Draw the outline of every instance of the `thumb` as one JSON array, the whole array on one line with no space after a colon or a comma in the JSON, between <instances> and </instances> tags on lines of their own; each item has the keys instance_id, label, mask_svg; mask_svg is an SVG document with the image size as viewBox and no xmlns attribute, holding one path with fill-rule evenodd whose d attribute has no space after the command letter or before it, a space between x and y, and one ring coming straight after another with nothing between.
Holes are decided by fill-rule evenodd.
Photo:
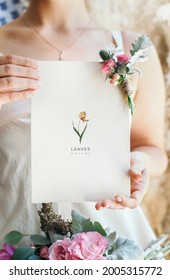
<instances>
[{"instance_id":1,"label":"thumb","mask_svg":"<svg viewBox=\"0 0 170 280\"><path fill-rule=\"evenodd\" d=\"M146 155L144 153L138 152L132 152L131 155L131 166L129 174L130 174L130 178L135 182L138 182L142 180L142 175L143 171L146 169Z\"/></svg>"},{"instance_id":2,"label":"thumb","mask_svg":"<svg viewBox=\"0 0 170 280\"><path fill-rule=\"evenodd\" d=\"M131 180L133 180L135 182L140 182L142 179L142 171L138 166L134 165L132 165L129 173L130 175Z\"/></svg>"}]
</instances>

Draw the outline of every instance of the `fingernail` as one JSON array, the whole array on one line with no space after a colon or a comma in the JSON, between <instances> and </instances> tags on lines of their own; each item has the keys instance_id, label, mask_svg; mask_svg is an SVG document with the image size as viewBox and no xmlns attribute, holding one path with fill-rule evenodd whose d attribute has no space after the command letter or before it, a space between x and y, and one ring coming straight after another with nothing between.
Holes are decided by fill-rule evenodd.
<instances>
[{"instance_id":1,"label":"fingernail","mask_svg":"<svg viewBox=\"0 0 170 280\"><path fill-rule=\"evenodd\" d=\"M135 174L140 175L141 175L141 171L139 169L135 168L134 167L133 171Z\"/></svg>"},{"instance_id":2,"label":"fingernail","mask_svg":"<svg viewBox=\"0 0 170 280\"><path fill-rule=\"evenodd\" d=\"M115 197L117 202L121 203L123 201L121 197Z\"/></svg>"}]
</instances>

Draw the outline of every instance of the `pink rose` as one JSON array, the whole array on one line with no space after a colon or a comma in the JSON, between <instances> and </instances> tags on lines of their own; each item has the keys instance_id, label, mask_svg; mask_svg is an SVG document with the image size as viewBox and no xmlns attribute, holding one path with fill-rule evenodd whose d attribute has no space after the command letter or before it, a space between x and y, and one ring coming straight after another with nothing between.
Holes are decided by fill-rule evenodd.
<instances>
[{"instance_id":1,"label":"pink rose","mask_svg":"<svg viewBox=\"0 0 170 280\"><path fill-rule=\"evenodd\" d=\"M49 252L48 254L48 252L49 250L47 246L43 246L40 250L39 256L42 258L47 259L48 259Z\"/></svg>"},{"instance_id":2,"label":"pink rose","mask_svg":"<svg viewBox=\"0 0 170 280\"><path fill-rule=\"evenodd\" d=\"M71 244L71 240L68 238L63 239L65 240L59 240L51 245L49 249L49 260L70 260L72 259L68 250L68 248Z\"/></svg>"},{"instance_id":3,"label":"pink rose","mask_svg":"<svg viewBox=\"0 0 170 280\"><path fill-rule=\"evenodd\" d=\"M125 64L129 63L130 57L129 59L129 55L125 54L120 54L118 55L117 56L117 61L120 62L125 63Z\"/></svg>"},{"instance_id":4,"label":"pink rose","mask_svg":"<svg viewBox=\"0 0 170 280\"><path fill-rule=\"evenodd\" d=\"M110 71L116 67L116 64L114 60L112 59L110 59L110 60L104 63L102 67L102 71L103 75L111 75L112 73L112 71Z\"/></svg>"},{"instance_id":5,"label":"pink rose","mask_svg":"<svg viewBox=\"0 0 170 280\"><path fill-rule=\"evenodd\" d=\"M117 73L115 73L110 81L110 83L114 85L115 86L119 85L118 84L118 81L120 77L121 76Z\"/></svg>"},{"instance_id":6,"label":"pink rose","mask_svg":"<svg viewBox=\"0 0 170 280\"><path fill-rule=\"evenodd\" d=\"M72 259L87 260L101 260L106 259L103 255L106 249L108 243L107 242L106 238L97 232L87 232L85 233L79 233L75 235L71 245L70 245L68 249L72 258Z\"/></svg>"},{"instance_id":7,"label":"pink rose","mask_svg":"<svg viewBox=\"0 0 170 280\"><path fill-rule=\"evenodd\" d=\"M5 242L3 246L4 248L5 249L1 249L0 252L0 260L12 260L13 255L16 249L15 247L10 245L6 243Z\"/></svg>"}]
</instances>

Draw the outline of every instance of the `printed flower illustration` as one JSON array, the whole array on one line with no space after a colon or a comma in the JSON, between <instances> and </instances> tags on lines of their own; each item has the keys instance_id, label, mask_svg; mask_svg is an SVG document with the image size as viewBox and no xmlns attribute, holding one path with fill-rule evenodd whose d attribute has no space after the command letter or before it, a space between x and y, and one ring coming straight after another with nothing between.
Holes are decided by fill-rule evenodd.
<instances>
[{"instance_id":1,"label":"printed flower illustration","mask_svg":"<svg viewBox=\"0 0 170 280\"><path fill-rule=\"evenodd\" d=\"M87 115L85 111L84 112L80 112L79 116L79 120L77 128L75 126L73 122L72 121L73 129L77 135L78 135L80 144L81 144L83 137L86 131L88 125L89 119L87 119ZM82 126L83 124L83 128Z\"/></svg>"},{"instance_id":2,"label":"printed flower illustration","mask_svg":"<svg viewBox=\"0 0 170 280\"><path fill-rule=\"evenodd\" d=\"M82 111L79 115L80 120L82 120L84 122L88 122L90 120L86 119L87 115L85 111L83 113Z\"/></svg>"}]
</instances>

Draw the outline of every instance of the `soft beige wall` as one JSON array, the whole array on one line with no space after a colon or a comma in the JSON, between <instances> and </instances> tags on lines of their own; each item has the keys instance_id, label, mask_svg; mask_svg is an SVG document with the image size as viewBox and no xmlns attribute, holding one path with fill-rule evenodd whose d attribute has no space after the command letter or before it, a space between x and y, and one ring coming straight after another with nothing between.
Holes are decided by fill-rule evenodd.
<instances>
[{"instance_id":1,"label":"soft beige wall","mask_svg":"<svg viewBox=\"0 0 170 280\"><path fill-rule=\"evenodd\" d=\"M86 1L94 13L97 11L99 15L98 20L105 22L106 26L111 27L113 29L122 28L150 34L152 40L156 47L161 60L164 74L169 79L166 79L167 96L166 105L166 112L165 135L166 148L169 158L169 167L166 173L161 178L151 179L149 191L144 200L143 207L156 233L159 234L165 232L170 234L170 161L170 1L168 0L115 0L100 0L94 1L86 0ZM167 62L168 54L169 56L169 66Z\"/></svg>"}]
</instances>

